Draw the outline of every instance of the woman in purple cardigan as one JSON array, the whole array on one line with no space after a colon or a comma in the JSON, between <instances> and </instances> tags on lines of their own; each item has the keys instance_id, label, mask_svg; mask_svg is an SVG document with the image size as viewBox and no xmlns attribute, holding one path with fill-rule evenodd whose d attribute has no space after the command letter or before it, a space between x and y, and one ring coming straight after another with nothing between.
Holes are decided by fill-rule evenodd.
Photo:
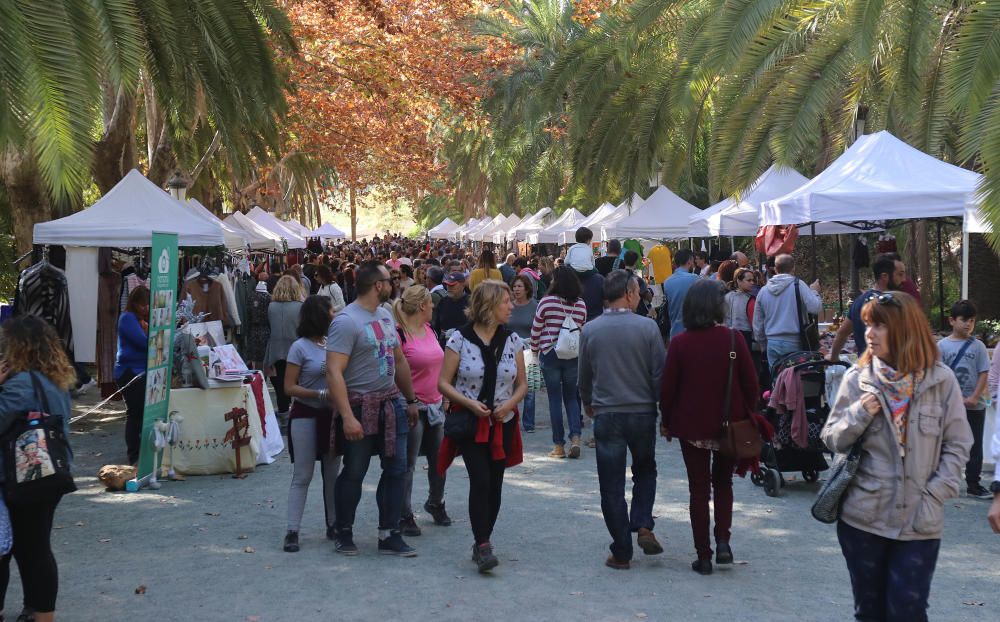
<instances>
[{"instance_id":1,"label":"woman in purple cardigan","mask_svg":"<svg viewBox=\"0 0 1000 622\"><path fill-rule=\"evenodd\" d=\"M692 565L693 570L704 575L712 574L709 500L714 495L716 555L716 564L733 564L733 555L729 544L733 502L732 475L737 464L719 452L719 439L722 432L723 412L731 348L735 346L736 357L733 370L729 419L736 421L750 417L758 395L758 379L745 339L723 325L725 287L717 281L701 280L690 286L683 304L683 320L685 331L671 338L661 386L661 434L669 440L679 438L689 482L690 501L689 510L697 558Z\"/></svg>"}]
</instances>

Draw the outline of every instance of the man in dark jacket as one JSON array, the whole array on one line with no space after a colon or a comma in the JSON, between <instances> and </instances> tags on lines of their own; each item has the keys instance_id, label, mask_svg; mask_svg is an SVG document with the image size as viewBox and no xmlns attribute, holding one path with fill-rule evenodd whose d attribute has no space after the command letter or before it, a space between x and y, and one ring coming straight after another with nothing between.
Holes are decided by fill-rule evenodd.
<instances>
[{"instance_id":1,"label":"man in dark jacket","mask_svg":"<svg viewBox=\"0 0 1000 622\"><path fill-rule=\"evenodd\" d=\"M451 330L459 328L468 322L465 311L469 303L469 296L466 290L466 278L463 272L455 271L450 273L445 277L443 282L447 290L448 295L440 300L435 308L432 320L432 326L443 344Z\"/></svg>"}]
</instances>

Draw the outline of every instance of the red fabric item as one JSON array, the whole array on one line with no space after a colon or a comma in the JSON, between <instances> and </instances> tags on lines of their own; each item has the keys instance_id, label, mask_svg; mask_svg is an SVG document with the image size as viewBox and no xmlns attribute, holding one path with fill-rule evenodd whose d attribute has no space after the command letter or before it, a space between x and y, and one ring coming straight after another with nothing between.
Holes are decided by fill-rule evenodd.
<instances>
[{"instance_id":1,"label":"red fabric item","mask_svg":"<svg viewBox=\"0 0 1000 622\"><path fill-rule=\"evenodd\" d=\"M921 296L919 291L917 287L913 281L906 277L899 287L900 291L908 294L915 298L915 299L919 304L921 301Z\"/></svg>"},{"instance_id":2,"label":"red fabric item","mask_svg":"<svg viewBox=\"0 0 1000 622\"><path fill-rule=\"evenodd\" d=\"M249 383L254 397L263 432L265 438L267 437L266 414L266 410L263 396L264 386L264 377L260 372L256 372Z\"/></svg>"},{"instance_id":3,"label":"red fabric item","mask_svg":"<svg viewBox=\"0 0 1000 622\"><path fill-rule=\"evenodd\" d=\"M760 227L756 235L755 242L755 246L759 253L769 256L773 256L781 254L789 254L794 250L796 241L799 234L797 227L794 225L782 226L766 226Z\"/></svg>"},{"instance_id":4,"label":"red fabric item","mask_svg":"<svg viewBox=\"0 0 1000 622\"><path fill-rule=\"evenodd\" d=\"M660 410L665 424L673 437L692 441L718 439L722 431L722 420L731 338L729 329L723 326L716 326L711 328L687 330L671 339L662 379ZM738 333L734 342L737 356L733 372L730 419L736 421L748 418L756 406L759 394L757 374L745 340Z\"/></svg>"},{"instance_id":5,"label":"red fabric item","mask_svg":"<svg viewBox=\"0 0 1000 622\"><path fill-rule=\"evenodd\" d=\"M696 447L686 442L681 442L682 455L687 473L689 485L689 514L696 551L699 559L711 559L713 552L711 546L711 518L709 506L710 499L714 499L715 541L729 542L732 519L733 496L732 477L734 466L732 460L719 452Z\"/></svg>"},{"instance_id":6,"label":"red fabric item","mask_svg":"<svg viewBox=\"0 0 1000 622\"><path fill-rule=\"evenodd\" d=\"M791 437L798 446L804 448L808 447L808 422L805 410L804 394L801 379L800 372L794 368L788 367L779 374L770 397L769 406L774 409L780 414L792 413Z\"/></svg>"},{"instance_id":7,"label":"red fabric item","mask_svg":"<svg viewBox=\"0 0 1000 622\"><path fill-rule=\"evenodd\" d=\"M739 460L734 466L734 474L740 477L745 477L747 473L760 473L760 462L759 457L752 458ZM752 412L751 416L764 441L771 441L774 437L775 430L768 420L757 412Z\"/></svg>"},{"instance_id":8,"label":"red fabric item","mask_svg":"<svg viewBox=\"0 0 1000 622\"><path fill-rule=\"evenodd\" d=\"M491 455L494 460L505 459L505 467L510 468L523 462L523 444L520 430L519 415L516 410L514 420L515 432L512 438L512 445L508 454L503 448L503 432L490 435L492 427L488 417L480 417L474 441L478 443L490 443ZM445 436L440 446L437 464L437 473L443 477L455 458L460 453L458 445L450 438Z\"/></svg>"}]
</instances>

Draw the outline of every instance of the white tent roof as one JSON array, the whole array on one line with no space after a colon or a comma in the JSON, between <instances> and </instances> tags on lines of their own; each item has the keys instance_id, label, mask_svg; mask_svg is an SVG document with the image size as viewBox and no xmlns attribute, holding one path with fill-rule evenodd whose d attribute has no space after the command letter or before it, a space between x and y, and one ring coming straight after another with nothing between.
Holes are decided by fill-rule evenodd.
<instances>
[{"instance_id":1,"label":"white tent roof","mask_svg":"<svg viewBox=\"0 0 1000 622\"><path fill-rule=\"evenodd\" d=\"M475 241L491 241L496 232L502 230L520 222L520 217L515 214L500 217L499 222L495 220L485 227L478 230L470 235L469 238Z\"/></svg>"},{"instance_id":2,"label":"white tent roof","mask_svg":"<svg viewBox=\"0 0 1000 622\"><path fill-rule=\"evenodd\" d=\"M449 237L451 233L458 229L459 225L454 222L450 218L446 217L442 222L428 231L428 235L433 239L445 239Z\"/></svg>"},{"instance_id":3,"label":"white tent roof","mask_svg":"<svg viewBox=\"0 0 1000 622\"><path fill-rule=\"evenodd\" d=\"M618 207L624 207L628 213L632 213L642 206L645 201L638 193L633 193L631 200L631 205L628 198L618 205Z\"/></svg>"},{"instance_id":4,"label":"white tent roof","mask_svg":"<svg viewBox=\"0 0 1000 622\"><path fill-rule=\"evenodd\" d=\"M179 246L220 246L225 244L222 225L205 220L133 169L114 187L92 206L67 217L34 225L33 240L35 244L54 244L68 246L103 247L150 247L152 232L177 232Z\"/></svg>"},{"instance_id":5,"label":"white tent roof","mask_svg":"<svg viewBox=\"0 0 1000 622\"><path fill-rule=\"evenodd\" d=\"M525 221L533 215L529 214L522 218L513 213L505 223L496 229L492 235L492 240L494 244L503 244L507 238L507 233Z\"/></svg>"},{"instance_id":6,"label":"white tent roof","mask_svg":"<svg viewBox=\"0 0 1000 622\"><path fill-rule=\"evenodd\" d=\"M334 226L328 223L323 223L320 227L310 232L310 237L318 237L324 240L331 239L339 239L346 238L346 234Z\"/></svg>"},{"instance_id":7,"label":"white tent roof","mask_svg":"<svg viewBox=\"0 0 1000 622\"><path fill-rule=\"evenodd\" d=\"M784 196L764 202L760 225L777 225L837 221L864 221L963 216L966 207L975 202L975 190L982 176L978 174L941 161L910 146L887 132L882 132L861 137L842 155L825 170L808 183Z\"/></svg>"},{"instance_id":8,"label":"white tent roof","mask_svg":"<svg viewBox=\"0 0 1000 622\"><path fill-rule=\"evenodd\" d=\"M206 208L196 199L191 198L183 204L195 214L208 222L217 223L223 230L223 236L227 249L234 250L245 249L247 245L247 240L243 231L224 222Z\"/></svg>"},{"instance_id":9,"label":"white tent roof","mask_svg":"<svg viewBox=\"0 0 1000 622\"><path fill-rule=\"evenodd\" d=\"M552 212L551 207L544 207L532 216L528 216L518 225L507 232L507 240L512 241L517 240L524 241L528 233L542 230L545 226Z\"/></svg>"},{"instance_id":10,"label":"white tent roof","mask_svg":"<svg viewBox=\"0 0 1000 622\"><path fill-rule=\"evenodd\" d=\"M484 219L472 218L461 225L447 237L452 240L457 240L461 239L462 235L484 224Z\"/></svg>"},{"instance_id":11,"label":"white tent roof","mask_svg":"<svg viewBox=\"0 0 1000 622\"><path fill-rule=\"evenodd\" d=\"M808 182L807 178L791 168L778 168L775 164L762 174L750 187L740 200L729 197L697 214L690 219L688 237L741 236L755 236L759 228L761 203L790 193Z\"/></svg>"},{"instance_id":12,"label":"white tent roof","mask_svg":"<svg viewBox=\"0 0 1000 622\"><path fill-rule=\"evenodd\" d=\"M240 212L235 212L225 218L224 222L232 227L242 231L252 249L264 249L283 250L281 236L258 224Z\"/></svg>"},{"instance_id":13,"label":"white tent roof","mask_svg":"<svg viewBox=\"0 0 1000 622\"><path fill-rule=\"evenodd\" d=\"M570 235L575 235L576 230L587 217L573 207L564 212L550 225L539 231L531 231L526 237L526 241L531 244L550 243L560 243L561 236L564 236L566 232L570 232Z\"/></svg>"},{"instance_id":14,"label":"white tent roof","mask_svg":"<svg viewBox=\"0 0 1000 622\"><path fill-rule=\"evenodd\" d=\"M284 223L271 214L262 209L260 206L256 206L245 215L258 224L278 235L286 240L289 249L302 249L306 248L306 242L303 237L291 229Z\"/></svg>"},{"instance_id":15,"label":"white tent roof","mask_svg":"<svg viewBox=\"0 0 1000 622\"><path fill-rule=\"evenodd\" d=\"M465 231L461 236L463 240L479 240L478 234L483 231L490 230L506 220L506 216L502 214L498 214L490 219L484 219L476 226Z\"/></svg>"},{"instance_id":16,"label":"white tent roof","mask_svg":"<svg viewBox=\"0 0 1000 622\"><path fill-rule=\"evenodd\" d=\"M601 205L592 213L576 226L578 227L588 227L598 233L603 220L616 212L620 208L606 202ZM561 245L568 244L572 244L575 240L575 229L571 230L567 230L560 233L557 243Z\"/></svg>"},{"instance_id":17,"label":"white tent roof","mask_svg":"<svg viewBox=\"0 0 1000 622\"><path fill-rule=\"evenodd\" d=\"M685 201L664 186L660 186L637 210L634 206L630 215L613 224L606 225L602 228L604 239L617 238L675 239L687 237L690 217L700 212L698 208Z\"/></svg>"},{"instance_id":18,"label":"white tent roof","mask_svg":"<svg viewBox=\"0 0 1000 622\"><path fill-rule=\"evenodd\" d=\"M312 231L294 219L289 219L286 221L282 221L284 225L295 233L305 238L313 237Z\"/></svg>"}]
</instances>

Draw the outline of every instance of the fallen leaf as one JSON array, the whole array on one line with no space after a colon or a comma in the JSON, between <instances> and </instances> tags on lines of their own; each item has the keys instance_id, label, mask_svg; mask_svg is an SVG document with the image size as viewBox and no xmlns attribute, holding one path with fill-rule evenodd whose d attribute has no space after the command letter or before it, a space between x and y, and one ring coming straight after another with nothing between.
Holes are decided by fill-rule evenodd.
<instances>
[{"instance_id":1,"label":"fallen leaf","mask_svg":"<svg viewBox=\"0 0 1000 622\"><path fill-rule=\"evenodd\" d=\"M205 512L204 514L207 516L217 517L221 515L220 514L219 512Z\"/></svg>"},{"instance_id":2,"label":"fallen leaf","mask_svg":"<svg viewBox=\"0 0 1000 622\"><path fill-rule=\"evenodd\" d=\"M147 586L145 585L138 585L140 586L136 587L134 592L138 595L145 594L147 590Z\"/></svg>"},{"instance_id":3,"label":"fallen leaf","mask_svg":"<svg viewBox=\"0 0 1000 622\"><path fill-rule=\"evenodd\" d=\"M750 563L747 561L743 560L739 560L732 563L734 563L734 565L747 565Z\"/></svg>"},{"instance_id":4,"label":"fallen leaf","mask_svg":"<svg viewBox=\"0 0 1000 622\"><path fill-rule=\"evenodd\" d=\"M248 536L246 535L241 535L237 537L239 538L237 539L242 540L247 540L248 538Z\"/></svg>"},{"instance_id":5,"label":"fallen leaf","mask_svg":"<svg viewBox=\"0 0 1000 622\"><path fill-rule=\"evenodd\" d=\"M55 525L54 524L53 529L60 530L64 528L62 525Z\"/></svg>"},{"instance_id":6,"label":"fallen leaf","mask_svg":"<svg viewBox=\"0 0 1000 622\"><path fill-rule=\"evenodd\" d=\"M972 606L984 606L985 602L975 601L963 601L962 603L963 605Z\"/></svg>"},{"instance_id":7,"label":"fallen leaf","mask_svg":"<svg viewBox=\"0 0 1000 622\"><path fill-rule=\"evenodd\" d=\"M584 592L578 591L574 592L570 592L569 594L575 596L581 596L585 593Z\"/></svg>"},{"instance_id":8,"label":"fallen leaf","mask_svg":"<svg viewBox=\"0 0 1000 622\"><path fill-rule=\"evenodd\" d=\"M102 538L98 540L101 543L108 543L111 541L110 538Z\"/></svg>"},{"instance_id":9,"label":"fallen leaf","mask_svg":"<svg viewBox=\"0 0 1000 622\"><path fill-rule=\"evenodd\" d=\"M649 616L647 614L642 612L637 612L639 613L635 613L635 617L641 619L645 619Z\"/></svg>"},{"instance_id":10,"label":"fallen leaf","mask_svg":"<svg viewBox=\"0 0 1000 622\"><path fill-rule=\"evenodd\" d=\"M248 546L243 549L243 552L248 553L255 553L255 549L252 547Z\"/></svg>"},{"instance_id":11,"label":"fallen leaf","mask_svg":"<svg viewBox=\"0 0 1000 622\"><path fill-rule=\"evenodd\" d=\"M78 522L74 524L76 525L75 526L81 527L85 526L85 523L83 522Z\"/></svg>"}]
</instances>

